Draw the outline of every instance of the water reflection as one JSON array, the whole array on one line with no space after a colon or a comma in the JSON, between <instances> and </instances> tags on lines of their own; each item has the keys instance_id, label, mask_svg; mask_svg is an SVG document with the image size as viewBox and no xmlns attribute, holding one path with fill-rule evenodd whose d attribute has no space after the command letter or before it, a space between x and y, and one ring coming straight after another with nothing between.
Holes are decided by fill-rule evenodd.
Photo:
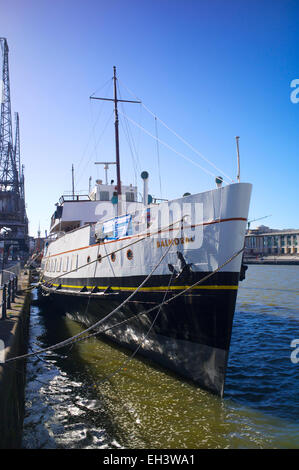
<instances>
[{"instance_id":1,"label":"water reflection","mask_svg":"<svg viewBox=\"0 0 299 470\"><path fill-rule=\"evenodd\" d=\"M294 269L285 269L267 266L263 271L251 265L247 272L247 279L239 292L237 309L235 317L227 378L225 400L221 399L201 390L143 359L134 359L118 374L111 376L111 372L120 368L126 361L131 353L96 338L42 356L46 362L33 358L28 363L28 383L26 391L26 414L23 446L29 448L203 448L242 448L299 447L299 404L297 396L299 365L293 365L290 360L290 342L295 336L299 337L298 324L299 313L295 293L288 294L283 287L287 285L295 291ZM46 314L33 307L30 330L33 347L46 347L81 331L81 325L54 313ZM273 293L265 300L263 288L252 296L252 290L257 285L268 287L270 282ZM102 381L109 375L109 380Z\"/></svg>"}]
</instances>

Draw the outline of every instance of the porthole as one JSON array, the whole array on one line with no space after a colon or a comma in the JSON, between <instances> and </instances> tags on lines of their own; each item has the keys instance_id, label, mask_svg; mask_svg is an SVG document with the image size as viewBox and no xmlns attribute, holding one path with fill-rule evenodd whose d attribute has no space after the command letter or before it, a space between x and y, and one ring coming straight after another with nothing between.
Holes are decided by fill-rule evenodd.
<instances>
[{"instance_id":1,"label":"porthole","mask_svg":"<svg viewBox=\"0 0 299 470\"><path fill-rule=\"evenodd\" d=\"M100 264L102 260L102 256L100 253L97 258L97 259Z\"/></svg>"},{"instance_id":2,"label":"porthole","mask_svg":"<svg viewBox=\"0 0 299 470\"><path fill-rule=\"evenodd\" d=\"M87 263L90 263L91 259L89 255L87 258Z\"/></svg>"},{"instance_id":3,"label":"porthole","mask_svg":"<svg viewBox=\"0 0 299 470\"><path fill-rule=\"evenodd\" d=\"M133 253L131 249L127 250L127 258L130 260L134 259L133 258Z\"/></svg>"},{"instance_id":4,"label":"porthole","mask_svg":"<svg viewBox=\"0 0 299 470\"><path fill-rule=\"evenodd\" d=\"M111 261L114 262L115 262L116 258L116 254L114 253L112 253L111 256Z\"/></svg>"}]
</instances>

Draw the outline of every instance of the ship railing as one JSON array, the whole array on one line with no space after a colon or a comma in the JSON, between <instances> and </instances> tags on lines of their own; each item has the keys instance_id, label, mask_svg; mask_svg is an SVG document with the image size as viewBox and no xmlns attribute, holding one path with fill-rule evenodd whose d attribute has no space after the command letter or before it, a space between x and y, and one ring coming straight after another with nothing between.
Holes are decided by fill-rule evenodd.
<instances>
[{"instance_id":1,"label":"ship railing","mask_svg":"<svg viewBox=\"0 0 299 470\"><path fill-rule=\"evenodd\" d=\"M88 194L77 194L75 195L71 194L69 195L65 194L67 195L62 195L59 200L59 203L62 204L66 202L90 201L91 200Z\"/></svg>"},{"instance_id":2,"label":"ship railing","mask_svg":"<svg viewBox=\"0 0 299 470\"><path fill-rule=\"evenodd\" d=\"M49 241L53 241L59 238L60 238L65 235L65 231L58 231L53 233L52 233L48 235L46 241L51 242Z\"/></svg>"}]
</instances>

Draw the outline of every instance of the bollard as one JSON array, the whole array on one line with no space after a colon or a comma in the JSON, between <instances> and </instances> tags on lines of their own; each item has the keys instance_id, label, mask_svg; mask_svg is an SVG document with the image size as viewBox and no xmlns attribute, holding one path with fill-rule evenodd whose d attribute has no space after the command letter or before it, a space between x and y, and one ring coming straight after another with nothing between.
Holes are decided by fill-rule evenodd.
<instances>
[{"instance_id":1,"label":"bollard","mask_svg":"<svg viewBox=\"0 0 299 470\"><path fill-rule=\"evenodd\" d=\"M11 280L9 280L7 284L7 301L6 305L7 309L10 309L11 307Z\"/></svg>"},{"instance_id":2,"label":"bollard","mask_svg":"<svg viewBox=\"0 0 299 470\"><path fill-rule=\"evenodd\" d=\"M1 319L4 320L8 317L6 316L7 294L7 287L5 283L3 286L2 303L2 315Z\"/></svg>"},{"instance_id":3,"label":"bollard","mask_svg":"<svg viewBox=\"0 0 299 470\"><path fill-rule=\"evenodd\" d=\"M11 280L11 302L13 302L14 304L15 300L15 281L13 277Z\"/></svg>"}]
</instances>

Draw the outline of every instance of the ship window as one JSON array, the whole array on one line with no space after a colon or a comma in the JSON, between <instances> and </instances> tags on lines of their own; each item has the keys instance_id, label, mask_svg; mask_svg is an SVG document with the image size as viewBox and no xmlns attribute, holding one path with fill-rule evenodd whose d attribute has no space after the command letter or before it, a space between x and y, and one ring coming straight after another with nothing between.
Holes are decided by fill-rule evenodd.
<instances>
[{"instance_id":1,"label":"ship window","mask_svg":"<svg viewBox=\"0 0 299 470\"><path fill-rule=\"evenodd\" d=\"M63 270L64 272L68 270L68 268L69 258L67 257L65 257L63 261Z\"/></svg>"},{"instance_id":2,"label":"ship window","mask_svg":"<svg viewBox=\"0 0 299 470\"><path fill-rule=\"evenodd\" d=\"M126 192L126 201L129 202L134 202L135 198L134 197L134 192L132 191L128 192Z\"/></svg>"},{"instance_id":3,"label":"ship window","mask_svg":"<svg viewBox=\"0 0 299 470\"><path fill-rule=\"evenodd\" d=\"M76 254L77 255L73 255L72 258L72 262L71 269L73 270L78 268L78 255Z\"/></svg>"},{"instance_id":4,"label":"ship window","mask_svg":"<svg viewBox=\"0 0 299 470\"><path fill-rule=\"evenodd\" d=\"M89 255L87 258L87 263L90 263L91 259Z\"/></svg>"},{"instance_id":5,"label":"ship window","mask_svg":"<svg viewBox=\"0 0 299 470\"><path fill-rule=\"evenodd\" d=\"M102 256L100 253L97 258L98 262L100 263L102 260Z\"/></svg>"},{"instance_id":6,"label":"ship window","mask_svg":"<svg viewBox=\"0 0 299 470\"><path fill-rule=\"evenodd\" d=\"M116 254L114 253L112 253L111 256L111 261L114 262L115 262L116 258Z\"/></svg>"},{"instance_id":7,"label":"ship window","mask_svg":"<svg viewBox=\"0 0 299 470\"><path fill-rule=\"evenodd\" d=\"M109 191L100 191L100 200L103 201L109 201Z\"/></svg>"},{"instance_id":8,"label":"ship window","mask_svg":"<svg viewBox=\"0 0 299 470\"><path fill-rule=\"evenodd\" d=\"M133 258L133 253L131 249L127 250L127 258L130 260L134 259Z\"/></svg>"}]
</instances>

